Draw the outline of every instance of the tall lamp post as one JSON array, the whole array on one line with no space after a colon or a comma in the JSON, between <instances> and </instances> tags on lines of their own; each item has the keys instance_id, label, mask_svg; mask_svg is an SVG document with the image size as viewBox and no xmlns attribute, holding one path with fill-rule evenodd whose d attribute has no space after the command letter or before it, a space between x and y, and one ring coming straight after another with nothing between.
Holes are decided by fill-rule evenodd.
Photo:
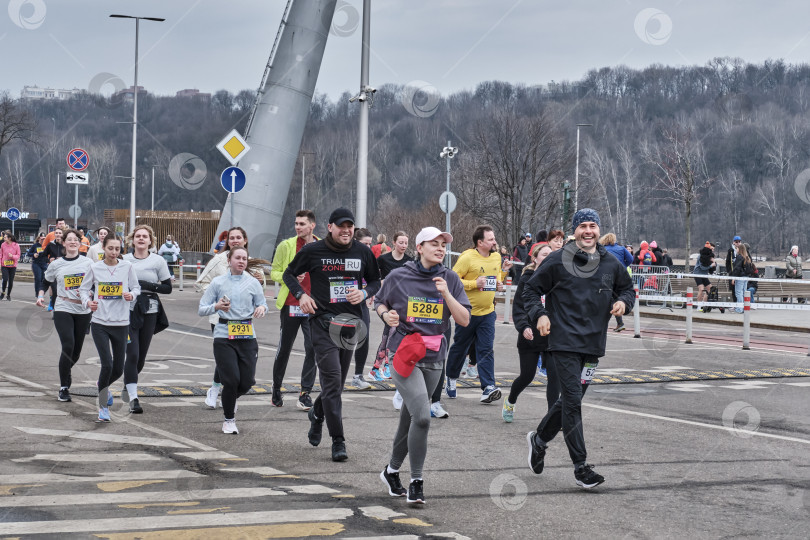
<instances>
[{"instance_id":1,"label":"tall lamp post","mask_svg":"<svg viewBox=\"0 0 810 540\"><path fill-rule=\"evenodd\" d=\"M147 17L141 17L117 14L111 14L109 17L114 18L135 19L135 53L133 107L133 138L132 153L130 207L129 218L129 230L133 231L135 226L136 198L136 171L137 135L137 114L138 92L138 48L139 26L140 20L146 20L158 22L164 22L165 18Z\"/></svg>"},{"instance_id":2,"label":"tall lamp post","mask_svg":"<svg viewBox=\"0 0 810 540\"><path fill-rule=\"evenodd\" d=\"M458 147L451 147L451 141L448 141L447 146L444 147L440 155L441 158L446 158L446 193L450 194L450 164L451 160L458 152ZM452 198L448 195L448 200L445 201L446 207L446 232L451 233L451 224L450 215L452 211L450 199ZM449 268L451 267L451 246L449 243L446 248L446 261L445 265Z\"/></svg>"},{"instance_id":3,"label":"tall lamp post","mask_svg":"<svg viewBox=\"0 0 810 540\"><path fill-rule=\"evenodd\" d=\"M589 127L593 125L589 123L581 123L577 125L576 155L575 181L574 188L574 213L578 212L578 187L579 165L580 130L581 127Z\"/></svg>"}]
</instances>

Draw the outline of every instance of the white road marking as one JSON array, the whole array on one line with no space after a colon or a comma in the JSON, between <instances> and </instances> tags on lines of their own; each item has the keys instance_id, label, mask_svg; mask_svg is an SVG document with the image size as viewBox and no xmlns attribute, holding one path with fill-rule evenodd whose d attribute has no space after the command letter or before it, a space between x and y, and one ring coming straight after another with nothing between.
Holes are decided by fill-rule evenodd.
<instances>
[{"instance_id":1,"label":"white road marking","mask_svg":"<svg viewBox=\"0 0 810 540\"><path fill-rule=\"evenodd\" d=\"M768 387L768 385L773 385L778 383L772 381L750 380L743 380L741 381L729 381L730 384L726 385L718 385L715 387L721 388L725 388L737 390L758 389L763 389Z\"/></svg>"},{"instance_id":2,"label":"white road marking","mask_svg":"<svg viewBox=\"0 0 810 540\"><path fill-rule=\"evenodd\" d=\"M713 386L708 384L686 382L684 383L674 383L666 384L664 388L685 392L702 392L704 388L709 388Z\"/></svg>"},{"instance_id":3,"label":"white road marking","mask_svg":"<svg viewBox=\"0 0 810 540\"><path fill-rule=\"evenodd\" d=\"M226 489L171 491L89 494L67 498L64 494L41 496L16 496L3 499L3 507L35 507L58 506L91 505L108 505L132 503L153 503L183 501L224 499L247 498L270 496L284 496L285 492L268 488L230 488Z\"/></svg>"},{"instance_id":4,"label":"white road marking","mask_svg":"<svg viewBox=\"0 0 810 540\"><path fill-rule=\"evenodd\" d=\"M54 534L123 531L209 527L213 526L222 527L261 524L344 520L353 515L353 509L331 508L235 513L227 513L134 517L83 520L11 522L3 524L3 536L10 536L26 534Z\"/></svg>"},{"instance_id":5,"label":"white road marking","mask_svg":"<svg viewBox=\"0 0 810 540\"><path fill-rule=\"evenodd\" d=\"M120 461L124 462L141 461L155 461L160 460L160 457L145 453L115 453L99 452L97 453L75 453L53 454L36 454L30 457L13 459L10 461L21 463L30 462L40 460L44 461L67 462L116 462Z\"/></svg>"},{"instance_id":6,"label":"white road marking","mask_svg":"<svg viewBox=\"0 0 810 540\"><path fill-rule=\"evenodd\" d=\"M15 408L0 408L0 413L5 414L30 415L45 416L68 416L69 412L53 409L37 409Z\"/></svg>"},{"instance_id":7,"label":"white road marking","mask_svg":"<svg viewBox=\"0 0 810 540\"><path fill-rule=\"evenodd\" d=\"M370 506L368 507L360 507L359 509L365 516L385 521L394 517L405 516L406 514L381 506Z\"/></svg>"},{"instance_id":8,"label":"white road marking","mask_svg":"<svg viewBox=\"0 0 810 540\"><path fill-rule=\"evenodd\" d=\"M262 475L281 475L286 474L284 472L271 467L224 467L219 469L219 471L224 472L251 473Z\"/></svg>"},{"instance_id":9,"label":"white road marking","mask_svg":"<svg viewBox=\"0 0 810 540\"><path fill-rule=\"evenodd\" d=\"M42 396L47 395L42 392L30 391L22 390L14 388L0 388L0 397L35 397Z\"/></svg>"},{"instance_id":10,"label":"white road marking","mask_svg":"<svg viewBox=\"0 0 810 540\"><path fill-rule=\"evenodd\" d=\"M40 384L29 381L0 372L0 376L9 381L26 386L32 388L44 389L48 389L48 387Z\"/></svg>"},{"instance_id":11,"label":"white road marking","mask_svg":"<svg viewBox=\"0 0 810 540\"><path fill-rule=\"evenodd\" d=\"M167 402L161 401L148 402L151 406L160 408L165 407L199 407L201 403L195 403L187 401L169 401ZM201 395L198 399L203 399Z\"/></svg>"},{"instance_id":12,"label":"white road marking","mask_svg":"<svg viewBox=\"0 0 810 540\"><path fill-rule=\"evenodd\" d=\"M225 459L231 459L237 457L233 455L226 452L220 451L212 451L204 452L175 452L175 455L186 457L192 459L206 460Z\"/></svg>"},{"instance_id":13,"label":"white road marking","mask_svg":"<svg viewBox=\"0 0 810 540\"><path fill-rule=\"evenodd\" d=\"M302 494L326 494L339 493L339 491L325 486L314 484L309 485L283 486L279 486L279 489L287 490L293 493Z\"/></svg>"},{"instance_id":14,"label":"white road marking","mask_svg":"<svg viewBox=\"0 0 810 540\"><path fill-rule=\"evenodd\" d=\"M179 334L209 340L213 340L213 336L209 335L203 335L169 328L165 331ZM277 349L276 347L272 347L261 345L259 345L259 348L262 349L275 352ZM290 354L303 357L306 353L293 350Z\"/></svg>"},{"instance_id":15,"label":"white road marking","mask_svg":"<svg viewBox=\"0 0 810 540\"><path fill-rule=\"evenodd\" d=\"M184 470L160 470L156 471L101 472L94 476L77 476L53 473L41 473L6 475L0 475L0 485L11 484L54 483L110 482L115 481L133 481L157 479L165 480L169 479L205 477L204 475ZM8 534L4 529L3 534Z\"/></svg>"},{"instance_id":16,"label":"white road marking","mask_svg":"<svg viewBox=\"0 0 810 540\"><path fill-rule=\"evenodd\" d=\"M795 383L783 383L785 384L793 386L804 387L810 387L810 382L797 382Z\"/></svg>"},{"instance_id":17,"label":"white road marking","mask_svg":"<svg viewBox=\"0 0 810 540\"><path fill-rule=\"evenodd\" d=\"M26 427L19 427L15 426L15 429L33 435L44 435L58 437L63 437L129 444L137 444L147 446L169 447L182 448L188 448L188 446L178 442L166 439L159 439L144 437L139 437L102 433L95 431L87 431L65 430L49 429Z\"/></svg>"},{"instance_id":18,"label":"white road marking","mask_svg":"<svg viewBox=\"0 0 810 540\"><path fill-rule=\"evenodd\" d=\"M717 425L680 419L651 414L586 403L582 403L582 407L587 407L625 414L683 424L724 431L734 434L738 433L740 429ZM773 434L765 433L757 431L751 431L745 430L746 437L761 437L800 443L810 445L810 440Z\"/></svg>"}]
</instances>

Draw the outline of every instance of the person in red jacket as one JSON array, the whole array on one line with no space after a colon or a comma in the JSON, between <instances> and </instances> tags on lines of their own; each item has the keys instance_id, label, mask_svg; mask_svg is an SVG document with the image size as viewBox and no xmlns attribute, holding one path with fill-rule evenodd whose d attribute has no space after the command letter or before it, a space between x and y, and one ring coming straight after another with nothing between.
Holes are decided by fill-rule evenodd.
<instances>
[{"instance_id":1,"label":"person in red jacket","mask_svg":"<svg viewBox=\"0 0 810 540\"><path fill-rule=\"evenodd\" d=\"M650 251L649 245L646 241L642 241L640 245L640 250L636 255L634 259L634 264L639 265L651 266L657 262L657 259L655 255L651 249Z\"/></svg>"}]
</instances>

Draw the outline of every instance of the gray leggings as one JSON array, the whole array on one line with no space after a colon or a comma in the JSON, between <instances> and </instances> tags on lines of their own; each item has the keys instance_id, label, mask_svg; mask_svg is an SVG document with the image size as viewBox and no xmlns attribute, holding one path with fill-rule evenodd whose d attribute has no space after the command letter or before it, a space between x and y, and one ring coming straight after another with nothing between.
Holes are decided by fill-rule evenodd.
<instances>
[{"instance_id":1,"label":"gray leggings","mask_svg":"<svg viewBox=\"0 0 810 540\"><path fill-rule=\"evenodd\" d=\"M393 469L398 470L404 461L405 457L409 455L411 479L422 479L422 471L427 451L427 441L430 424L430 397L441 377L443 369L443 362L431 363L423 363L419 362L415 367L410 376L406 378L399 375L395 369L391 370L393 380L403 400L399 423L394 440L393 449L389 465Z\"/></svg>"}]
</instances>

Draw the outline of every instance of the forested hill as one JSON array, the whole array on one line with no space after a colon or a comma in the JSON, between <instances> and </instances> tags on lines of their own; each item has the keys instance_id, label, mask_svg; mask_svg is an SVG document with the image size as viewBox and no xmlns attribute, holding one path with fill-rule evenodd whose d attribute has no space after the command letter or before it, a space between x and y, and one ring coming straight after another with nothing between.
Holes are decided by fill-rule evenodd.
<instances>
[{"instance_id":1,"label":"forested hill","mask_svg":"<svg viewBox=\"0 0 810 540\"><path fill-rule=\"evenodd\" d=\"M576 123L593 124L581 128L579 190L570 200L600 210L603 230L616 232L621 242L652 240L682 253L687 244L687 214L691 212L690 244L693 252L708 238L727 248L733 234L740 234L760 254L785 254L793 243L810 249L806 224L810 215L809 176L799 174L810 165L810 66L771 61L753 66L737 59L716 59L701 67L652 66L639 71L623 67L595 69L580 81L529 87L496 81L484 82L472 90L441 97L428 83L380 86L370 113L369 217L373 231L415 230L427 223L444 226L437 201L446 184L446 162L438 156L449 139L460 151L451 163L451 189L458 195L459 207L453 215L454 229L464 241L475 223L490 222L502 243L512 245L519 233L562 225L563 182L575 187ZM128 207L128 178L131 156L131 106L85 94L69 101L29 103L37 122L37 144L16 143L3 147L0 159L1 206L12 203L43 215L53 214L56 173L65 171L65 153L72 147L85 147L91 154L91 188L82 188L81 206L100 220L103 209ZM155 169L157 209L206 210L221 209L225 196L217 178L227 163L214 146L232 127L243 131L252 105L253 90L233 95L220 90L209 103L186 98L148 96L139 100L139 209L148 207L152 165ZM302 149L306 154L306 205L325 217L336 204L354 205L357 152L357 104L350 104L348 92L334 102L319 94L314 97ZM207 166L207 177L197 190L180 178L170 179L167 171L171 158L182 153L194 154ZM301 202L301 158L287 200L288 222ZM186 168L183 174L195 184L201 176Z\"/></svg>"}]
</instances>

